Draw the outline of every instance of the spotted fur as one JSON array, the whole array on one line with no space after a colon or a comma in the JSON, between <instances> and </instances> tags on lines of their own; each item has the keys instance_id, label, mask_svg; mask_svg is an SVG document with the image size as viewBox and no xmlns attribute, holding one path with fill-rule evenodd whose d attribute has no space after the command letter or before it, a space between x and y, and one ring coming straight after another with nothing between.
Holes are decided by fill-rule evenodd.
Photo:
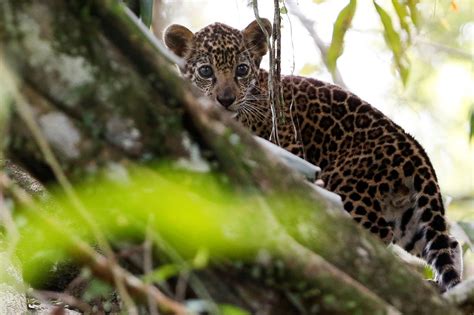
<instances>
[{"instance_id":1,"label":"spotted fur","mask_svg":"<svg viewBox=\"0 0 474 315\"><path fill-rule=\"evenodd\" d=\"M442 199L435 172L426 153L416 140L378 110L355 95L337 86L311 78L296 76L283 76L282 81L285 118L286 123L278 126L279 145L321 167L321 177L327 188L341 196L345 210L362 226L379 237L386 244L394 243L428 262L436 272L436 281L443 292L461 281L462 265L460 244L449 234ZM259 68L261 58L267 51L266 36L255 20L245 29L241 31L220 23L211 24L194 34L183 26L171 25L165 33L165 42L175 53L184 58L185 64L183 74L206 94L213 98L256 134L268 140L272 132L272 114L267 98L267 72ZM271 34L271 24L266 20L262 22L267 34ZM208 77L209 69L203 70L206 66L211 67L212 75ZM246 66L248 71L241 75Z\"/></svg>"}]
</instances>

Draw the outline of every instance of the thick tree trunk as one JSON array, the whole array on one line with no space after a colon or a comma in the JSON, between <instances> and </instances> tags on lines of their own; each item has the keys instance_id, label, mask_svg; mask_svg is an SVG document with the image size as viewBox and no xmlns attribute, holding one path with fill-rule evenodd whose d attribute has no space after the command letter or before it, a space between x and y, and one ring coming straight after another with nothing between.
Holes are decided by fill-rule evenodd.
<instances>
[{"instance_id":1,"label":"thick tree trunk","mask_svg":"<svg viewBox=\"0 0 474 315\"><path fill-rule=\"evenodd\" d=\"M69 178L75 179L114 162L187 159L191 163L197 163L192 150L197 147L205 165L229 178L236 192L249 191L261 196L270 207L269 218L282 233L275 241L278 249L275 256L281 260L290 274L287 286L265 285L250 276L246 269L220 265L197 274L215 301L236 304L254 312L260 309L262 314L285 314L307 312L319 305L321 309L337 313L361 313L457 314L457 310L421 280L420 276L407 268L380 243L335 209L329 209L321 196L297 175L257 145L251 135L201 97L186 83L181 80L153 40L148 37L118 1L61 1L57 0L31 1L4 0L0 4L1 57L17 81L16 90L12 92L14 103L8 132L5 153L7 158L21 165L44 184L58 182L51 159L44 156L39 137L32 132L25 118L31 113L47 143L52 147L62 169ZM312 211L299 213L297 208L288 219L287 203L272 202L272 197L283 193L297 204L312 204ZM303 279L308 285L306 292L318 290L317 294L308 297L295 289ZM311 229L298 230L292 222L311 222ZM295 295L301 303L294 303ZM268 211L262 206L258 211Z\"/></svg>"}]
</instances>

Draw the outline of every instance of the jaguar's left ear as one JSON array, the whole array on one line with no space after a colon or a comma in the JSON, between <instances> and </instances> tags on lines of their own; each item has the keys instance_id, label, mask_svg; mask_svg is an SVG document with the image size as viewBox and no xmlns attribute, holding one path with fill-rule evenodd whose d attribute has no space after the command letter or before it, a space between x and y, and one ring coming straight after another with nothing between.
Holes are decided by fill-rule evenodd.
<instances>
[{"instance_id":1,"label":"jaguar's left ear","mask_svg":"<svg viewBox=\"0 0 474 315\"><path fill-rule=\"evenodd\" d=\"M264 32L256 20L255 20L246 27L242 32L245 42L247 48L253 52L255 56L261 58L267 53L268 49L267 40L266 36ZM272 30L272 25L268 19L262 18L261 21L265 30L269 36L271 36Z\"/></svg>"}]
</instances>

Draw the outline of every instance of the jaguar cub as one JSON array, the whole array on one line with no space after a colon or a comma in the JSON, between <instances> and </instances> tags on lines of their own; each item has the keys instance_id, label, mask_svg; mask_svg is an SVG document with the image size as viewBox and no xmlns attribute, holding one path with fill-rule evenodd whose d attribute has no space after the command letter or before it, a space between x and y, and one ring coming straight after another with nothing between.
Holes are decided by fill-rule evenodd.
<instances>
[{"instance_id":1,"label":"jaguar cub","mask_svg":"<svg viewBox=\"0 0 474 315\"><path fill-rule=\"evenodd\" d=\"M321 168L321 177L327 188L341 196L345 210L364 227L380 237L386 244L396 243L409 252L427 261L436 270L436 280L441 290L445 291L460 282L462 271L461 249L459 244L448 232L441 195L434 169L421 145L400 127L376 109L353 94L337 86L310 78L295 76L283 76L282 81L285 112L287 124L278 125L278 144ZM268 48L264 32L255 20L241 31L220 23L214 23L193 34L189 29L180 25L172 25L167 28L164 39L167 46L186 62L182 74L257 135L268 139L272 132L272 113L267 98L267 87L268 73L258 67ZM271 35L271 23L264 18L263 23L267 33Z\"/></svg>"}]
</instances>

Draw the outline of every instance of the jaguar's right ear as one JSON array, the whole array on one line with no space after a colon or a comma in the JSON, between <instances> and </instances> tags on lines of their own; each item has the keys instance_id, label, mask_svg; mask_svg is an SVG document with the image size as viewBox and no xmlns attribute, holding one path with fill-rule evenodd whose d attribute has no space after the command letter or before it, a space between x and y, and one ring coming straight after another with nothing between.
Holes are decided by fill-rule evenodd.
<instances>
[{"instance_id":1,"label":"jaguar's right ear","mask_svg":"<svg viewBox=\"0 0 474 315\"><path fill-rule=\"evenodd\" d=\"M194 34L187 28L181 25L175 24L171 24L173 25L168 26L164 33L164 41L167 47L175 53L178 57L184 57L186 53L190 47Z\"/></svg>"}]
</instances>

